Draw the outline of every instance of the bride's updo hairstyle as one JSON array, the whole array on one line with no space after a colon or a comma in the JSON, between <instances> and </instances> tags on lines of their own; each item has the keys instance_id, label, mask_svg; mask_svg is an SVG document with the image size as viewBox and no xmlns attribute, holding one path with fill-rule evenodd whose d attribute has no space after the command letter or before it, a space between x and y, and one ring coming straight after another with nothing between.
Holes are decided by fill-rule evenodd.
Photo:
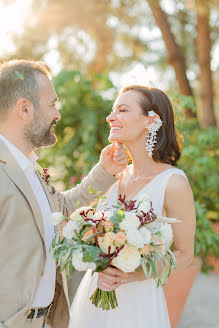
<instances>
[{"instance_id":1,"label":"bride's updo hairstyle","mask_svg":"<svg viewBox=\"0 0 219 328\"><path fill-rule=\"evenodd\" d=\"M162 91L160 89L147 87L138 85L130 85L120 90L119 95L128 91L132 90L138 92L140 96L139 99L139 104L143 111L144 115L148 116L148 112L152 110L159 115L163 123L161 127L157 133L157 142L153 151L152 157L154 161L159 162L167 163L171 165L176 166L181 154L182 142L182 138L177 133L175 128L174 117L174 111L171 103L167 95Z\"/></svg>"}]
</instances>

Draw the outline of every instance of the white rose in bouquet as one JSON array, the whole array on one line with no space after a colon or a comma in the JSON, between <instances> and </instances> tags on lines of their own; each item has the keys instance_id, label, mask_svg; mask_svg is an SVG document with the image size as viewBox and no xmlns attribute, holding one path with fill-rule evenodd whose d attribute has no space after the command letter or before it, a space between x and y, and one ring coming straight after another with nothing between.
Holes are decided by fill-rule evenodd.
<instances>
[{"instance_id":1,"label":"white rose in bouquet","mask_svg":"<svg viewBox=\"0 0 219 328\"><path fill-rule=\"evenodd\" d=\"M65 238L70 239L74 238L76 237L76 233L74 232L79 232L80 228L79 224L75 221L69 221L65 227L63 229L62 233Z\"/></svg>"},{"instance_id":2,"label":"white rose in bouquet","mask_svg":"<svg viewBox=\"0 0 219 328\"><path fill-rule=\"evenodd\" d=\"M112 231L108 232L102 237L98 237L98 243L101 250L103 252L106 254L108 254L109 252L109 248L110 246L110 254L114 253L116 249L115 242L115 235Z\"/></svg>"},{"instance_id":3,"label":"white rose in bouquet","mask_svg":"<svg viewBox=\"0 0 219 328\"><path fill-rule=\"evenodd\" d=\"M54 226L55 224L55 226L59 224L65 219L64 215L60 212L54 212L52 213L51 214L51 220L53 224Z\"/></svg>"},{"instance_id":4,"label":"white rose in bouquet","mask_svg":"<svg viewBox=\"0 0 219 328\"><path fill-rule=\"evenodd\" d=\"M144 244L144 240L142 235L139 230L135 229L129 229L126 234L127 240L129 244L135 246L137 248L143 248Z\"/></svg>"},{"instance_id":5,"label":"white rose in bouquet","mask_svg":"<svg viewBox=\"0 0 219 328\"><path fill-rule=\"evenodd\" d=\"M148 213L146 212L150 211L151 207L150 202L146 201L145 201L141 203L138 208L138 212L141 213L141 212Z\"/></svg>"},{"instance_id":6,"label":"white rose in bouquet","mask_svg":"<svg viewBox=\"0 0 219 328\"><path fill-rule=\"evenodd\" d=\"M96 268L96 264L93 262L84 262L83 259L83 252L81 248L79 248L73 253L72 258L72 264L75 269L79 271L88 271L86 270L90 269L94 271Z\"/></svg>"},{"instance_id":7,"label":"white rose in bouquet","mask_svg":"<svg viewBox=\"0 0 219 328\"><path fill-rule=\"evenodd\" d=\"M149 244L151 239L151 235L152 235L150 230L143 226L143 227L139 229L139 231L143 239L144 243L144 245L147 244Z\"/></svg>"},{"instance_id":8,"label":"white rose in bouquet","mask_svg":"<svg viewBox=\"0 0 219 328\"><path fill-rule=\"evenodd\" d=\"M140 196L139 194L138 201L138 202L142 202L150 200L149 199L149 195L147 194L141 194Z\"/></svg>"},{"instance_id":9,"label":"white rose in bouquet","mask_svg":"<svg viewBox=\"0 0 219 328\"><path fill-rule=\"evenodd\" d=\"M161 234L162 238L167 246L168 247L170 246L173 239L173 233L171 225L167 223L163 223L162 225L161 223L161 226L159 230Z\"/></svg>"},{"instance_id":10,"label":"white rose in bouquet","mask_svg":"<svg viewBox=\"0 0 219 328\"><path fill-rule=\"evenodd\" d=\"M112 264L119 269L126 273L130 272L134 272L139 266L141 261L141 256L137 248L131 245L127 244L126 244L123 249L119 252L118 256L114 257L112 261Z\"/></svg>"},{"instance_id":11,"label":"white rose in bouquet","mask_svg":"<svg viewBox=\"0 0 219 328\"><path fill-rule=\"evenodd\" d=\"M103 217L103 211L97 211L93 216L93 220L101 220Z\"/></svg>"},{"instance_id":12,"label":"white rose in bouquet","mask_svg":"<svg viewBox=\"0 0 219 328\"><path fill-rule=\"evenodd\" d=\"M150 230L152 234L154 234L158 232L160 228L161 224L158 222L154 221L150 223L149 223L146 225L148 230Z\"/></svg>"},{"instance_id":13,"label":"white rose in bouquet","mask_svg":"<svg viewBox=\"0 0 219 328\"><path fill-rule=\"evenodd\" d=\"M92 210L90 210L87 214L87 218L90 219L92 219L94 215L94 211Z\"/></svg>"},{"instance_id":14,"label":"white rose in bouquet","mask_svg":"<svg viewBox=\"0 0 219 328\"><path fill-rule=\"evenodd\" d=\"M74 211L70 217L73 221L75 221L80 222L83 218L80 214L80 210L79 209L75 211L75 213Z\"/></svg>"},{"instance_id":15,"label":"white rose in bouquet","mask_svg":"<svg viewBox=\"0 0 219 328\"><path fill-rule=\"evenodd\" d=\"M119 225L120 230L123 230L128 231L130 229L138 229L139 225L140 227L140 222L136 215L137 214L135 214L131 212L124 212L125 216L125 217Z\"/></svg>"}]
</instances>

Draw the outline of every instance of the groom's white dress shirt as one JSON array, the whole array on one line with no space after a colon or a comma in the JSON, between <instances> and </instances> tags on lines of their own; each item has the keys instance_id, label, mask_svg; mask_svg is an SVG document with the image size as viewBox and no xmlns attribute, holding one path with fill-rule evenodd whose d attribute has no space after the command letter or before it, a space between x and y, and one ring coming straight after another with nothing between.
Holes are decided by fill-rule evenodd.
<instances>
[{"instance_id":1,"label":"groom's white dress shirt","mask_svg":"<svg viewBox=\"0 0 219 328\"><path fill-rule=\"evenodd\" d=\"M2 135L0 133L0 138L4 143L11 153L20 167L23 171L31 187L39 205L42 214L44 226L46 253L46 260L43 274L41 277L40 281L35 297L32 307L45 307L49 305L52 301L54 297L56 274L56 264L49 251L52 239L54 235L54 227L50 219L51 215L51 211L47 196L41 183L37 175L35 170L35 166L37 158L38 158L36 154L32 153L32 157L30 161L22 152L7 139Z\"/></svg>"}]
</instances>

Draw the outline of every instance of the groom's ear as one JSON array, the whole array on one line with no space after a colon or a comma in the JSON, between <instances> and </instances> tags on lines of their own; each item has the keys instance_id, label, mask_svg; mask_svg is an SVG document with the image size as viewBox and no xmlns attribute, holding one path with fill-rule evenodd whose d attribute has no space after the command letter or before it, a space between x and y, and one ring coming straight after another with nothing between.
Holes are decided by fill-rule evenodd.
<instances>
[{"instance_id":1,"label":"groom's ear","mask_svg":"<svg viewBox=\"0 0 219 328\"><path fill-rule=\"evenodd\" d=\"M32 120L34 116L34 112L35 110L33 104L28 99L24 98L19 98L17 102L15 108L16 113L19 118L20 119L26 123L28 123Z\"/></svg>"}]
</instances>

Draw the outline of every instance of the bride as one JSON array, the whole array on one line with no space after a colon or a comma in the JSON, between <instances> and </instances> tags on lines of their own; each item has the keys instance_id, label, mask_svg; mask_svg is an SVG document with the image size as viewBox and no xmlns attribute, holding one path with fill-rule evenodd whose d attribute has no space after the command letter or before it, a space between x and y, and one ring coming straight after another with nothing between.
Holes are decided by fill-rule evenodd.
<instances>
[{"instance_id":1,"label":"bride","mask_svg":"<svg viewBox=\"0 0 219 328\"><path fill-rule=\"evenodd\" d=\"M190 186L185 174L182 170L175 168L180 157L180 144L175 130L173 109L169 99L165 93L158 89L141 86L129 86L121 90L114 104L113 109L107 120L111 128L109 141L123 144L128 150L132 163L121 174L119 179L108 192L105 199L100 202L98 206L101 210L107 202L107 208L117 204L118 195L126 195L127 200L137 200L142 193L148 194L153 204L154 212L158 215L176 218L183 222L172 224L174 240L174 253L177 264L176 272L182 269L190 264L193 258L195 225L195 212L193 196ZM107 268L104 272L92 274L91 270L87 271L77 291L71 310L71 328L170 328L168 314L162 287L157 288L154 278L147 279L143 272L125 273L115 268ZM95 307L89 299L97 286L104 290L116 290L119 307L113 310L105 311Z\"/></svg>"}]
</instances>

